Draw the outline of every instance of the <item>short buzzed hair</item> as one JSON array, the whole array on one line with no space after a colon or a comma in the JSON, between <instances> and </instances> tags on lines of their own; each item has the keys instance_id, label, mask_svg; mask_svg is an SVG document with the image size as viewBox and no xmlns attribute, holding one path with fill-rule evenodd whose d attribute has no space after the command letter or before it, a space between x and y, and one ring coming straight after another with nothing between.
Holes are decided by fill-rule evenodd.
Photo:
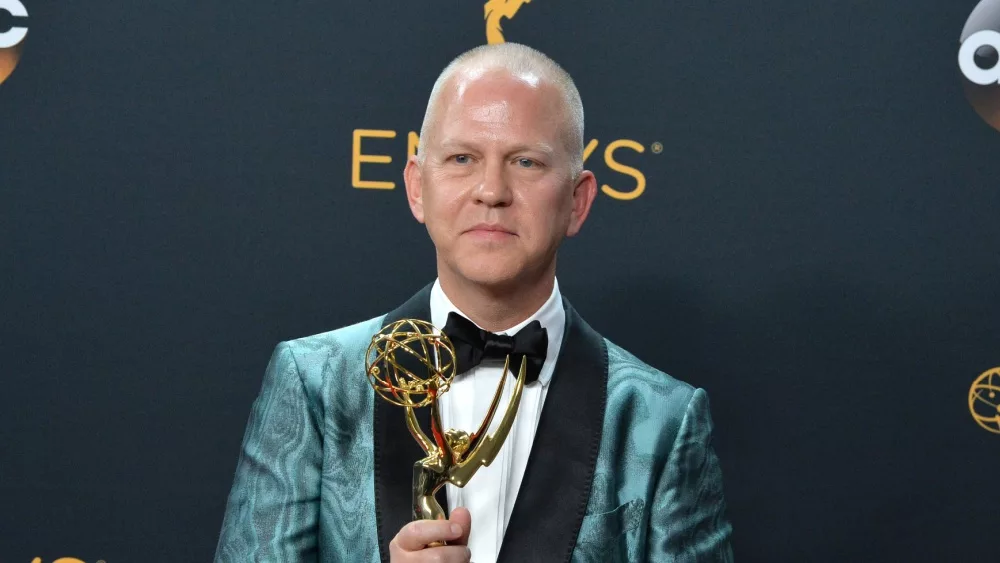
<instances>
[{"instance_id":1,"label":"short buzzed hair","mask_svg":"<svg viewBox=\"0 0 1000 563\"><path fill-rule=\"evenodd\" d=\"M569 73L549 57L537 50L521 44L509 43L481 45L463 53L450 62L440 74L432 87L420 132L420 141L426 139L442 91L451 78L459 74L471 72L484 73L493 70L505 70L516 76L529 73L535 75L555 86L561 94L569 123L567 129L572 171L575 176L583 169L584 131L584 112L581 97ZM422 164L424 153L418 149L417 159Z\"/></svg>"}]
</instances>

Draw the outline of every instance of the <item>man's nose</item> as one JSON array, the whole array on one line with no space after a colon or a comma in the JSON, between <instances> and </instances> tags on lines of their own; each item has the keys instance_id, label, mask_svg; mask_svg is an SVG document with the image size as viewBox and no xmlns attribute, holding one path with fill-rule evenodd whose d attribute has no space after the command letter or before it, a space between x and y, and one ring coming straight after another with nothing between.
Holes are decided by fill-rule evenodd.
<instances>
[{"instance_id":1,"label":"man's nose","mask_svg":"<svg viewBox=\"0 0 1000 563\"><path fill-rule=\"evenodd\" d=\"M483 171L483 175L475 193L476 201L491 207L504 207L510 205L512 198L512 192L509 185L504 163L502 159L486 161Z\"/></svg>"}]
</instances>

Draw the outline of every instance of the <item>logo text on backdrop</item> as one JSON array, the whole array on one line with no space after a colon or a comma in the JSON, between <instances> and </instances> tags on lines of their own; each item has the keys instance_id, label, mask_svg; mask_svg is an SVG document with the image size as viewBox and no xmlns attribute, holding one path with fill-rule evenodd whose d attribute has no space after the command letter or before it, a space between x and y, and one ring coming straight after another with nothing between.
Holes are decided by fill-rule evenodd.
<instances>
[{"instance_id":1,"label":"logo text on backdrop","mask_svg":"<svg viewBox=\"0 0 1000 563\"><path fill-rule=\"evenodd\" d=\"M16 67L20 59L24 40L28 32L27 23L28 13L24 4L19 0L0 0L0 85L9 77Z\"/></svg>"},{"instance_id":2,"label":"logo text on backdrop","mask_svg":"<svg viewBox=\"0 0 1000 563\"><path fill-rule=\"evenodd\" d=\"M386 129L360 128L353 130L352 149L352 184L353 188L392 190L398 183L384 179L398 174L402 167L384 168L383 172L365 170L363 178L362 164L393 164L392 152L402 157L403 142L387 143L387 139L395 139L400 135L399 131ZM637 155L645 153L647 147L633 139L619 138L608 142L600 153L607 168L623 177L601 184L601 192L608 196L620 200L633 200L642 195L646 187L646 176L640 169L624 162L634 161ZM523 5L532 0L490 0L484 4L487 43L494 44L506 42L500 24L502 19L513 19ZM406 159L416 154L419 142L418 133L411 130L406 135ZM584 165L601 146L599 139L591 139L585 144L584 155ZM655 142L650 144L650 152L657 154L662 152L662 143Z\"/></svg>"},{"instance_id":3,"label":"logo text on backdrop","mask_svg":"<svg viewBox=\"0 0 1000 563\"><path fill-rule=\"evenodd\" d=\"M983 0L974 8L961 33L958 60L966 95L976 112L993 128L1000 130L1000 0Z\"/></svg>"}]
</instances>

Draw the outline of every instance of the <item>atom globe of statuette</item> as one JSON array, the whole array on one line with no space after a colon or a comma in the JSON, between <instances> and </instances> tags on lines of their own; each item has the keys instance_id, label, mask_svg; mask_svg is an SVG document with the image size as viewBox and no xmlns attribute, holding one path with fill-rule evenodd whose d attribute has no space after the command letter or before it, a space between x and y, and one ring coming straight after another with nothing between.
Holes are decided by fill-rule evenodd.
<instances>
[{"instance_id":1,"label":"atom globe of statuette","mask_svg":"<svg viewBox=\"0 0 1000 563\"><path fill-rule=\"evenodd\" d=\"M454 348L447 336L430 323L416 319L403 319L387 325L374 335L366 355L366 372L370 385L381 398L395 405L411 408L419 408L429 405L448 389L455 375Z\"/></svg>"}]
</instances>

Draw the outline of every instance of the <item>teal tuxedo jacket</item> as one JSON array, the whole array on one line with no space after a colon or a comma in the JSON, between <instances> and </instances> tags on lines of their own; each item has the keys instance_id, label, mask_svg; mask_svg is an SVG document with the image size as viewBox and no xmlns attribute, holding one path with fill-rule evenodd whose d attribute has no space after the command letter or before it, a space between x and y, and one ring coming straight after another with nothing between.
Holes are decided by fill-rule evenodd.
<instances>
[{"instance_id":1,"label":"teal tuxedo jacket","mask_svg":"<svg viewBox=\"0 0 1000 563\"><path fill-rule=\"evenodd\" d=\"M656 370L597 334L564 299L566 322L565 336L525 472L499 555L500 562L731 562L730 525L726 517L720 466L711 444L712 425L707 394ZM390 322L404 318L430 319L430 285L390 314L334 331L279 344L267 368L261 392L252 407L216 553L216 562L332 562L371 563L388 561L388 543L410 519L412 464L425 455L406 430L403 409L377 399L365 379L365 353L373 335Z\"/></svg>"}]
</instances>

